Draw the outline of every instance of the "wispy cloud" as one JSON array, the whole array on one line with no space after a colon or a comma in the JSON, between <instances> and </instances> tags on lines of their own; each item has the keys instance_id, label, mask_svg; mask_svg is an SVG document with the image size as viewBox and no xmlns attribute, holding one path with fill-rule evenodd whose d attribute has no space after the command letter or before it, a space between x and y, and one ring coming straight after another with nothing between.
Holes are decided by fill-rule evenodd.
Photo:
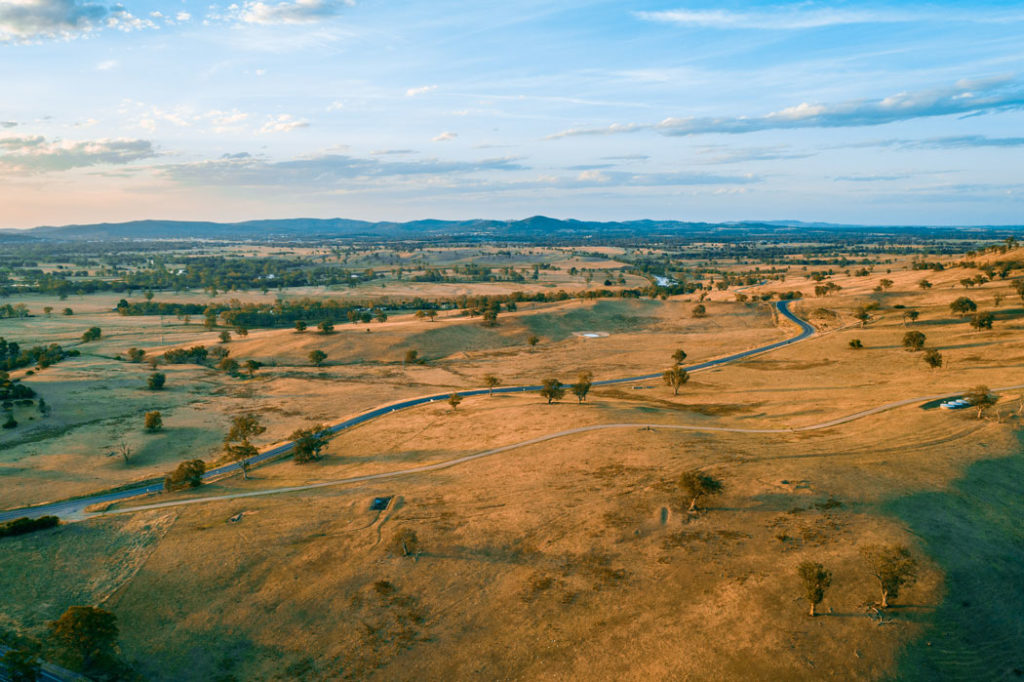
<instances>
[{"instance_id":1,"label":"wispy cloud","mask_svg":"<svg viewBox=\"0 0 1024 682\"><path fill-rule=\"evenodd\" d=\"M761 116L668 118L658 123L616 123L603 128L573 129L550 135L547 139L586 135L607 135L648 130L674 136L709 134L737 134L776 129L820 128L873 126L927 117L989 113L1024 108L1024 83L1015 78L994 78L974 81L963 80L948 88L899 93L880 99L864 99L828 104L803 103Z\"/></svg>"},{"instance_id":2,"label":"wispy cloud","mask_svg":"<svg viewBox=\"0 0 1024 682\"><path fill-rule=\"evenodd\" d=\"M114 28L125 31L157 27L152 21L135 17L119 4L105 5L75 0L6 0L0 3L0 42L23 42L44 39L69 38L103 28Z\"/></svg>"},{"instance_id":3,"label":"wispy cloud","mask_svg":"<svg viewBox=\"0 0 1024 682\"><path fill-rule=\"evenodd\" d=\"M633 15L642 20L680 26L724 30L765 30L788 31L860 24L920 23L925 21L968 22L1021 21L1024 16L1020 12L995 11L978 8L968 12L949 12L926 7L897 10L864 8L855 9L816 7L810 3L801 3L793 5L770 7L760 11L742 11L695 9L684 8L660 11L636 11Z\"/></svg>"},{"instance_id":4,"label":"wispy cloud","mask_svg":"<svg viewBox=\"0 0 1024 682\"><path fill-rule=\"evenodd\" d=\"M326 154L308 158L274 162L254 157L244 153L215 160L163 167L163 173L175 181L191 185L284 186L304 185L321 188L359 180L372 180L391 177L439 176L487 171L502 171L525 170L516 158L510 157L469 161L444 161L433 159L410 161L385 161L377 159L365 159L344 155Z\"/></svg>"},{"instance_id":5,"label":"wispy cloud","mask_svg":"<svg viewBox=\"0 0 1024 682\"><path fill-rule=\"evenodd\" d=\"M268 25L281 24L304 24L322 21L337 16L344 8L355 4L350 0L341 1L331 0L296 0L273 3L255 2L245 2L240 5L232 5L227 18L232 18L245 23Z\"/></svg>"},{"instance_id":6,"label":"wispy cloud","mask_svg":"<svg viewBox=\"0 0 1024 682\"><path fill-rule=\"evenodd\" d=\"M42 136L0 138L0 171L21 174L34 174L69 170L75 168L102 165L121 165L158 156L150 141L134 139L102 139L82 141L49 140Z\"/></svg>"},{"instance_id":7,"label":"wispy cloud","mask_svg":"<svg viewBox=\"0 0 1024 682\"><path fill-rule=\"evenodd\" d=\"M432 141L436 142L440 142L453 140L459 136L456 132L445 131L434 137Z\"/></svg>"},{"instance_id":8,"label":"wispy cloud","mask_svg":"<svg viewBox=\"0 0 1024 682\"><path fill-rule=\"evenodd\" d=\"M982 135L963 135L926 138L917 140L911 139L889 139L873 141L849 146L866 147L884 147L902 149L958 149L991 147L998 148L1010 148L1024 146L1024 137L1012 137L994 138Z\"/></svg>"},{"instance_id":9,"label":"wispy cloud","mask_svg":"<svg viewBox=\"0 0 1024 682\"><path fill-rule=\"evenodd\" d=\"M427 85L425 86L415 87L407 89L405 93L407 97L413 97L428 93L437 89L439 87L436 85Z\"/></svg>"},{"instance_id":10,"label":"wispy cloud","mask_svg":"<svg viewBox=\"0 0 1024 682\"><path fill-rule=\"evenodd\" d=\"M5 128L9 128L16 127L19 123L15 121L0 121L0 127Z\"/></svg>"},{"instance_id":11,"label":"wispy cloud","mask_svg":"<svg viewBox=\"0 0 1024 682\"><path fill-rule=\"evenodd\" d=\"M282 115L268 117L268 118L259 131L260 134L268 134L285 132L289 132L301 128L309 127L309 122L304 120L299 120L288 114L280 114Z\"/></svg>"}]
</instances>

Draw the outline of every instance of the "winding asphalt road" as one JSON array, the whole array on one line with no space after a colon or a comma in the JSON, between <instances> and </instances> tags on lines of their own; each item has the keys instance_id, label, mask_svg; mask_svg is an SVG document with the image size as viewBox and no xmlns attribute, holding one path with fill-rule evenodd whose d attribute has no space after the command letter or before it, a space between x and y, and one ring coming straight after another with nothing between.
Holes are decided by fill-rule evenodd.
<instances>
[{"instance_id":1,"label":"winding asphalt road","mask_svg":"<svg viewBox=\"0 0 1024 682\"><path fill-rule=\"evenodd\" d=\"M101 493L57 502L11 510L0 511L0 522L22 517L37 518L41 516L52 515L64 518L82 518L86 507L163 491L163 480L124 487ZM691 373L734 362L784 347L809 338L815 333L814 327L798 317L789 309L791 301L782 301L775 304L779 313L799 327L800 331L797 335L771 344L685 367ZM331 426L326 430L336 433L390 413L424 404L447 399L452 392L410 399L380 407ZM246 460L248 466L287 454L295 445L289 442L270 449ZM600 386L651 380L661 378L662 372L616 379L594 381L593 386ZM217 478L242 469L238 461L206 471L204 480ZM539 384L528 386L500 387L493 389L493 393L516 393L538 391L542 388ZM472 396L489 394L489 388L458 391L461 396Z\"/></svg>"}]
</instances>

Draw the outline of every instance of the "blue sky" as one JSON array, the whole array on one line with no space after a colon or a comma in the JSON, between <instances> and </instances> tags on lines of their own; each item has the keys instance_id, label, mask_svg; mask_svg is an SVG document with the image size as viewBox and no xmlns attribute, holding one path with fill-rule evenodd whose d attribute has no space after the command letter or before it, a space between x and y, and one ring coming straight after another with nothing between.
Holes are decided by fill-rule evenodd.
<instances>
[{"instance_id":1,"label":"blue sky","mask_svg":"<svg viewBox=\"0 0 1024 682\"><path fill-rule=\"evenodd\" d=\"M1018 3L751 3L610 2L303 0L225 3L76 0L0 0L0 228L150 218L232 220L298 216L388 219L554 216L587 219L671 218L685 220L799 219L884 224L1024 224L1024 8Z\"/></svg>"}]
</instances>

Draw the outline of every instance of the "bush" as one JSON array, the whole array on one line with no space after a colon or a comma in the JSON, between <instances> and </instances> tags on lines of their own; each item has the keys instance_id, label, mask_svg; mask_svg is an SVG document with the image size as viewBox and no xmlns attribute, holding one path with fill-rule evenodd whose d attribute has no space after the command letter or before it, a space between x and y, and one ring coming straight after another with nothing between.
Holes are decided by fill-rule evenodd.
<instances>
[{"instance_id":1,"label":"bush","mask_svg":"<svg viewBox=\"0 0 1024 682\"><path fill-rule=\"evenodd\" d=\"M0 537L16 536L55 527L60 523L59 517L55 516L44 516L34 519L27 517L21 517L5 523L0 524Z\"/></svg>"},{"instance_id":2,"label":"bush","mask_svg":"<svg viewBox=\"0 0 1024 682\"><path fill-rule=\"evenodd\" d=\"M160 372L154 372L148 377L147 384L147 388L150 390L163 390L166 380L166 376Z\"/></svg>"},{"instance_id":3,"label":"bush","mask_svg":"<svg viewBox=\"0 0 1024 682\"><path fill-rule=\"evenodd\" d=\"M198 459L181 462L175 471L165 476L164 483L164 489L169 491L187 487L197 487L201 485L203 476L206 470L205 461Z\"/></svg>"},{"instance_id":4,"label":"bush","mask_svg":"<svg viewBox=\"0 0 1024 682\"><path fill-rule=\"evenodd\" d=\"M863 349L863 344L859 338L849 340L849 347L853 349Z\"/></svg>"}]
</instances>

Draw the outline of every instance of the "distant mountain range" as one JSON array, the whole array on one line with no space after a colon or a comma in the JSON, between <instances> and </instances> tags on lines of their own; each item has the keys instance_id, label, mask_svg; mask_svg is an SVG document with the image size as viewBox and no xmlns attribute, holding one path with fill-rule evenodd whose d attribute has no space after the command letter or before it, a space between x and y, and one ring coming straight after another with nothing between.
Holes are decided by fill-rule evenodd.
<instances>
[{"instance_id":1,"label":"distant mountain range","mask_svg":"<svg viewBox=\"0 0 1024 682\"><path fill-rule=\"evenodd\" d=\"M339 238L422 239L433 240L448 237L487 240L577 240L591 238L602 240L635 237L655 238L706 235L715 239L756 239L760 235L776 239L789 235L805 237L816 235L843 233L909 235L931 238L955 237L998 238L1022 233L1022 226L974 226L952 227L908 226L872 226L793 221L751 221L718 223L647 220L608 222L565 220L541 216L519 220L421 220L406 222L373 222L343 219L317 219L305 218L249 221L233 223L151 220L52 227L46 226L23 230L0 230L0 241L62 240L198 240L205 239L243 241L288 241Z\"/></svg>"}]
</instances>

